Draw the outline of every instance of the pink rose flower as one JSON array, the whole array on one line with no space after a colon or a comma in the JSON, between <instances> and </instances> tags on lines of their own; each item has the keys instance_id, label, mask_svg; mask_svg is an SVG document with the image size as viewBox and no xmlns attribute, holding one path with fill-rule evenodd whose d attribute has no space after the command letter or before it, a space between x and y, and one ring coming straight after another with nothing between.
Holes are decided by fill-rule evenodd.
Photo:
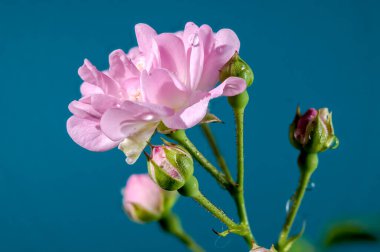
<instances>
[{"instance_id":1,"label":"pink rose flower","mask_svg":"<svg viewBox=\"0 0 380 252\"><path fill-rule=\"evenodd\" d=\"M84 82L81 87L82 98L78 101L74 101L68 106L73 115L67 122L68 132L75 142L87 149L94 151L104 151L117 146L126 154L128 163L133 164L139 156L161 121L168 127L174 129L184 129L192 127L199 123L207 113L208 104L211 99L221 96L234 96L244 91L246 87L245 81L237 77L230 77L217 86L219 71L226 62L239 50L240 44L239 39L233 31L228 29L221 29L215 34L208 25L197 26L189 21L183 32L158 34L150 26L143 24L136 25L135 30L138 43L138 47L131 49L127 55L122 50L116 50L110 54L110 69L104 72L98 71L87 59L78 72Z\"/></svg>"}]
</instances>

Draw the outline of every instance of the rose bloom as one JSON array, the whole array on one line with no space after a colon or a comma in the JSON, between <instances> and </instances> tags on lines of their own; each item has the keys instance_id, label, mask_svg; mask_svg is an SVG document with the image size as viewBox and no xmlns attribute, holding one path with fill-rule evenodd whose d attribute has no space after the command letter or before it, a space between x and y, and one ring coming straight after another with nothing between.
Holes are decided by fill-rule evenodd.
<instances>
[{"instance_id":1,"label":"rose bloom","mask_svg":"<svg viewBox=\"0 0 380 252\"><path fill-rule=\"evenodd\" d=\"M200 27L189 21L182 32L157 34L155 30L146 24L139 24L135 26L138 47L132 48L127 54L120 50L113 51L109 57L110 68L105 71L99 71L87 59L77 72L84 82L81 86L82 99L70 103L69 110L74 114L67 120L67 130L72 139L81 146L92 151L105 151L118 146L126 154L128 163L133 164L139 156L161 121L168 127L172 129L186 129L194 126L200 122L207 113L209 101L214 98L221 96L233 96L245 91L246 83L242 78L230 77L217 86L219 71L240 47L239 39L231 29L222 29L215 33L207 24Z\"/></svg>"}]
</instances>

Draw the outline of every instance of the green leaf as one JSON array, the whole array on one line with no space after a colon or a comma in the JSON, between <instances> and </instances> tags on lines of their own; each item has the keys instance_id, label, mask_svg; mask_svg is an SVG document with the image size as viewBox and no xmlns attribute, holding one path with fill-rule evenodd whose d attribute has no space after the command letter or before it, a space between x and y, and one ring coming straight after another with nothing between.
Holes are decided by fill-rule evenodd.
<instances>
[{"instance_id":1,"label":"green leaf","mask_svg":"<svg viewBox=\"0 0 380 252\"><path fill-rule=\"evenodd\" d=\"M325 246L329 247L338 244L358 242L379 242L380 226L378 225L373 225L373 222L370 224L360 220L347 220L349 221L344 221L333 225L328 231L324 240Z\"/></svg>"}]
</instances>

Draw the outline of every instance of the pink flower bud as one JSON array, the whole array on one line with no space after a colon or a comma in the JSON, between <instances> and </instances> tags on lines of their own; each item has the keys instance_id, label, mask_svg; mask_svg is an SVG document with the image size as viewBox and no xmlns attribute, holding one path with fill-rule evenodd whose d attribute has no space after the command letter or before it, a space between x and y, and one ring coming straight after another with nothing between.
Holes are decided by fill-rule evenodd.
<instances>
[{"instance_id":1,"label":"pink flower bud","mask_svg":"<svg viewBox=\"0 0 380 252\"><path fill-rule=\"evenodd\" d=\"M122 190L123 198L123 206L129 217L134 221L142 223L147 222L159 220L164 212L167 208L172 206L174 202L172 199L175 199L175 194L165 191L155 184L151 179L148 174L131 175L127 182L126 187ZM167 204L168 202L172 202L168 205Z\"/></svg>"},{"instance_id":2,"label":"pink flower bud","mask_svg":"<svg viewBox=\"0 0 380 252\"><path fill-rule=\"evenodd\" d=\"M337 148L339 144L338 138L335 136L332 121L332 113L329 112L327 108L323 108L318 110L311 108L302 115L298 106L297 110L296 115L290 127L289 135L291 144L298 149L305 152L310 153L317 153L322 152L330 148L333 149Z\"/></svg>"}]
</instances>

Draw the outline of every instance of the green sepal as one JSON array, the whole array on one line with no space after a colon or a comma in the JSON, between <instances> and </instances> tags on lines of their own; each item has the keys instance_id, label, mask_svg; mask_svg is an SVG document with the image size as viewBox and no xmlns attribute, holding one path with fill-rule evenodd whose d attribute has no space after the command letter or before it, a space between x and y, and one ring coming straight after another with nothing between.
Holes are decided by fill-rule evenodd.
<instances>
[{"instance_id":1,"label":"green sepal","mask_svg":"<svg viewBox=\"0 0 380 252\"><path fill-rule=\"evenodd\" d=\"M192 159L190 154L184 149L182 148L178 145L174 147L168 148L164 148L164 153L165 151L166 158L172 166L176 167L175 168L182 177L184 181L185 181L193 175L194 169L193 159Z\"/></svg>"},{"instance_id":2,"label":"green sepal","mask_svg":"<svg viewBox=\"0 0 380 252\"><path fill-rule=\"evenodd\" d=\"M126 211L127 215L134 221L145 223L156 221L160 219L161 217L161 215L159 214L155 214L149 211L142 207L138 204L132 203L130 203L134 209L133 213L134 213L135 216L131 216L131 214L130 213Z\"/></svg>"},{"instance_id":3,"label":"green sepal","mask_svg":"<svg viewBox=\"0 0 380 252\"><path fill-rule=\"evenodd\" d=\"M157 132L158 132L165 135L170 134L176 131L176 130L169 128L161 121L158 125L157 128Z\"/></svg>"},{"instance_id":4,"label":"green sepal","mask_svg":"<svg viewBox=\"0 0 380 252\"><path fill-rule=\"evenodd\" d=\"M202 124L205 123L222 123L222 122L218 117L211 113L207 113L203 119L202 119L200 123Z\"/></svg>"},{"instance_id":5,"label":"green sepal","mask_svg":"<svg viewBox=\"0 0 380 252\"><path fill-rule=\"evenodd\" d=\"M152 160L150 160L148 165L153 165L154 169L149 169L149 173L152 179L163 189L169 191L175 191L182 187L184 185L185 181L184 179L178 180L167 174L165 170L159 166ZM154 174L151 173L154 172Z\"/></svg>"}]
</instances>

